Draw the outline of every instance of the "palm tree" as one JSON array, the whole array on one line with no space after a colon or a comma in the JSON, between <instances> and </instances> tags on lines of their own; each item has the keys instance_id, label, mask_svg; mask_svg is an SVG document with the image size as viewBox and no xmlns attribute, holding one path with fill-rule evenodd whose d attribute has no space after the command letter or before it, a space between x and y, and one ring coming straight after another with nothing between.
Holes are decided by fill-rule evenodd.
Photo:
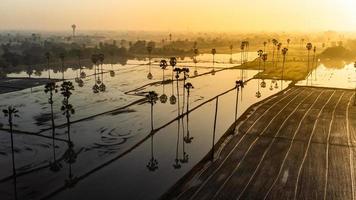
<instances>
[{"instance_id":1,"label":"palm tree","mask_svg":"<svg viewBox=\"0 0 356 200\"><path fill-rule=\"evenodd\" d=\"M240 47L241 61L240 59L241 64L241 68L243 66L244 62L244 57L245 45L245 41L242 41ZM240 77L243 81L243 69L241 69L240 73Z\"/></svg>"},{"instance_id":2,"label":"palm tree","mask_svg":"<svg viewBox=\"0 0 356 200\"><path fill-rule=\"evenodd\" d=\"M177 99L176 98L174 94L174 70L177 63L177 59L175 57L171 57L170 60L170 64L172 67L172 78L171 76L172 84L172 94L170 98L170 104L173 105L175 104Z\"/></svg>"},{"instance_id":3,"label":"palm tree","mask_svg":"<svg viewBox=\"0 0 356 200\"><path fill-rule=\"evenodd\" d=\"M286 59L287 51L288 53L288 48L284 48L282 49L283 61L282 69L281 80L281 89L283 89L284 72L285 63Z\"/></svg>"},{"instance_id":4,"label":"palm tree","mask_svg":"<svg viewBox=\"0 0 356 200\"><path fill-rule=\"evenodd\" d=\"M10 129L11 144L12 158L12 166L14 182L14 191L15 199L17 200L17 194L16 177L16 172L15 161L15 157L14 152L15 154L14 147L13 130L13 118L15 117L19 117L18 112L19 112L16 108L12 106L8 106L8 108L7 109L3 109L4 116L8 118L8 121Z\"/></svg>"},{"instance_id":5,"label":"palm tree","mask_svg":"<svg viewBox=\"0 0 356 200\"><path fill-rule=\"evenodd\" d=\"M47 62L48 77L48 79L51 79L50 70L50 65L49 67L50 63L50 52L46 52L45 55Z\"/></svg>"},{"instance_id":6,"label":"palm tree","mask_svg":"<svg viewBox=\"0 0 356 200\"><path fill-rule=\"evenodd\" d=\"M275 62L274 57L275 53L275 49L278 44L278 41L276 39L272 39L273 47L272 62L272 66L276 66L274 64Z\"/></svg>"},{"instance_id":7,"label":"palm tree","mask_svg":"<svg viewBox=\"0 0 356 200\"><path fill-rule=\"evenodd\" d=\"M199 51L196 47L194 50L194 60L195 68L194 75L197 76L198 76L197 63L198 63L197 59L198 53L199 55Z\"/></svg>"},{"instance_id":8,"label":"palm tree","mask_svg":"<svg viewBox=\"0 0 356 200\"><path fill-rule=\"evenodd\" d=\"M153 107L155 103L156 105L158 98L158 94L154 91L150 91L146 96L147 102L150 103L151 107L151 131L153 131Z\"/></svg>"},{"instance_id":9,"label":"palm tree","mask_svg":"<svg viewBox=\"0 0 356 200\"><path fill-rule=\"evenodd\" d=\"M58 91L58 87L55 82L50 82L46 84L45 87L44 91L47 95L48 92L49 94L48 102L50 105L52 128L52 139L53 155L53 159L54 159L52 163L50 163L50 170L56 172L60 170L61 166L61 165L58 161L57 163L55 148L55 125L54 120L53 103L54 103L53 98L53 93L57 93Z\"/></svg>"},{"instance_id":10,"label":"palm tree","mask_svg":"<svg viewBox=\"0 0 356 200\"><path fill-rule=\"evenodd\" d=\"M99 86L97 85L96 76L97 73L96 68L98 62L98 58L99 59L97 54L93 54L91 57L91 60L93 64L94 68L94 86L92 87L93 93L99 93Z\"/></svg>"},{"instance_id":11,"label":"palm tree","mask_svg":"<svg viewBox=\"0 0 356 200\"><path fill-rule=\"evenodd\" d=\"M261 62L261 61L263 54L263 50L258 50L257 52L258 56L259 64L258 72L260 72Z\"/></svg>"},{"instance_id":12,"label":"palm tree","mask_svg":"<svg viewBox=\"0 0 356 200\"><path fill-rule=\"evenodd\" d=\"M315 69L315 74L314 72L315 76L315 80L316 82L316 78L318 77L316 77L317 63L318 62L316 58L316 54L317 48L318 47L314 46L313 53L314 53L313 58L313 66ZM312 73L313 75L313 70ZM312 78L312 75L311 76Z\"/></svg>"},{"instance_id":13,"label":"palm tree","mask_svg":"<svg viewBox=\"0 0 356 200\"><path fill-rule=\"evenodd\" d=\"M100 63L101 73L100 71L101 77L101 84L99 86L99 91L101 92L105 92L106 90L106 85L104 83L104 76L103 67L103 63L105 59L105 55L101 53L98 55L98 59Z\"/></svg>"},{"instance_id":14,"label":"palm tree","mask_svg":"<svg viewBox=\"0 0 356 200\"><path fill-rule=\"evenodd\" d=\"M258 53L259 66L258 71L260 74L261 61L263 54L263 50L260 50L256 53ZM258 85L257 83L258 88L258 91L256 93L256 97L259 98L261 97L260 88L260 79L258 79Z\"/></svg>"},{"instance_id":15,"label":"palm tree","mask_svg":"<svg viewBox=\"0 0 356 200\"><path fill-rule=\"evenodd\" d=\"M266 52L266 48L267 42L265 42L267 41L263 42L264 48L264 52Z\"/></svg>"},{"instance_id":16,"label":"palm tree","mask_svg":"<svg viewBox=\"0 0 356 200\"><path fill-rule=\"evenodd\" d=\"M234 63L233 62L232 53L233 55L233 46L231 43L230 48L230 64Z\"/></svg>"},{"instance_id":17,"label":"palm tree","mask_svg":"<svg viewBox=\"0 0 356 200\"><path fill-rule=\"evenodd\" d=\"M305 40L306 39L302 38L301 41L300 47L302 48L303 45Z\"/></svg>"},{"instance_id":18,"label":"palm tree","mask_svg":"<svg viewBox=\"0 0 356 200\"><path fill-rule=\"evenodd\" d=\"M179 98L180 100L179 93L179 75L182 71L182 69L180 68L174 68L174 70L173 70L176 74L175 79L176 77L176 84L177 82L176 86L177 90L178 106L178 115L180 115L180 103Z\"/></svg>"},{"instance_id":19,"label":"palm tree","mask_svg":"<svg viewBox=\"0 0 356 200\"><path fill-rule=\"evenodd\" d=\"M147 45L147 49L149 56L149 72L147 76L148 79L152 79L153 77L151 71L151 55L153 48L150 44L148 47Z\"/></svg>"},{"instance_id":20,"label":"palm tree","mask_svg":"<svg viewBox=\"0 0 356 200\"><path fill-rule=\"evenodd\" d=\"M186 110L187 116L187 127L188 125L188 119L189 107L190 91L192 89L194 89L193 85L189 82L185 84L184 87L187 91L187 106ZM194 137L190 137L189 134L189 129L187 132L187 136L184 137L184 141L187 143L191 143L191 142L193 138Z\"/></svg>"},{"instance_id":21,"label":"palm tree","mask_svg":"<svg viewBox=\"0 0 356 200\"><path fill-rule=\"evenodd\" d=\"M277 46L277 56L276 69L278 67L279 59L280 52L282 45L282 43L279 43Z\"/></svg>"},{"instance_id":22,"label":"palm tree","mask_svg":"<svg viewBox=\"0 0 356 200\"><path fill-rule=\"evenodd\" d=\"M162 70L162 79L163 93L160 97L160 102L164 104L166 103L168 98L166 94L165 93L165 76L164 72L168 65L167 61L165 60L161 60L160 63L160 67Z\"/></svg>"},{"instance_id":23,"label":"palm tree","mask_svg":"<svg viewBox=\"0 0 356 200\"><path fill-rule=\"evenodd\" d=\"M289 48L289 45L291 41L292 40L288 38L287 41L287 48Z\"/></svg>"},{"instance_id":24,"label":"palm tree","mask_svg":"<svg viewBox=\"0 0 356 200\"><path fill-rule=\"evenodd\" d=\"M187 67L185 67L181 69L181 72L183 72L183 100L182 113L184 112L185 100L185 85L186 81L189 76L189 68Z\"/></svg>"},{"instance_id":25,"label":"palm tree","mask_svg":"<svg viewBox=\"0 0 356 200\"><path fill-rule=\"evenodd\" d=\"M310 43L307 43L306 48L308 52L308 61L307 76L307 82L306 82L308 86L309 75L310 65L310 52L313 46L312 43L308 42Z\"/></svg>"},{"instance_id":26,"label":"palm tree","mask_svg":"<svg viewBox=\"0 0 356 200\"><path fill-rule=\"evenodd\" d=\"M238 104L238 99L240 88L242 89L244 86L244 84L242 80L238 80L237 82L236 80L236 86L235 84L237 92L236 95L236 100L235 115L235 121L237 120Z\"/></svg>"},{"instance_id":27,"label":"palm tree","mask_svg":"<svg viewBox=\"0 0 356 200\"><path fill-rule=\"evenodd\" d=\"M268 55L267 53L263 53L262 58L262 59L264 63L264 72L266 69L266 63ZM263 88L267 87L266 86L266 81L265 83L264 79L262 79L261 86Z\"/></svg>"},{"instance_id":28,"label":"palm tree","mask_svg":"<svg viewBox=\"0 0 356 200\"><path fill-rule=\"evenodd\" d=\"M61 61L61 65L62 77L62 81L64 81L64 64L65 54L64 53L60 53L59 56L59 57Z\"/></svg>"},{"instance_id":29,"label":"palm tree","mask_svg":"<svg viewBox=\"0 0 356 200\"><path fill-rule=\"evenodd\" d=\"M69 146L72 147L73 145L71 141L70 132L70 119L71 115L75 114L75 111L72 104L69 103L69 99L71 96L74 89L74 86L71 81L66 81L61 84L61 90L60 88L61 93L64 98L62 102L61 111L63 111L63 115L66 117L67 121L67 132L68 136Z\"/></svg>"},{"instance_id":30,"label":"palm tree","mask_svg":"<svg viewBox=\"0 0 356 200\"><path fill-rule=\"evenodd\" d=\"M214 47L211 51L211 52L213 56L213 66L212 75L215 75L215 67L214 69L215 63L215 54L217 53L215 48Z\"/></svg>"}]
</instances>

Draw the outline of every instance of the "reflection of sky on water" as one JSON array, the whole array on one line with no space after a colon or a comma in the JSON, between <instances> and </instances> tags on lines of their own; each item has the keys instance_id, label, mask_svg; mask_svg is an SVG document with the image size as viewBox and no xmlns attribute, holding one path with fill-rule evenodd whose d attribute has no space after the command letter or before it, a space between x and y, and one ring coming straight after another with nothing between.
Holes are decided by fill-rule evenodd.
<instances>
[{"instance_id":1,"label":"reflection of sky on water","mask_svg":"<svg viewBox=\"0 0 356 200\"><path fill-rule=\"evenodd\" d=\"M55 198L60 199L75 199L85 197L88 190L105 192L109 197L117 199L117 197L138 198L147 196L147 199L155 199L187 172L208 152L211 147L213 122L215 107L215 100L192 112L189 116L189 133L194 139L190 145L183 142L183 135L187 135L187 117L183 118L184 124L180 124L180 132L177 136L178 121L174 122L157 132L153 137L154 156L158 163L158 169L153 173L148 170L146 166L151 157L151 139L146 137L150 134L150 104L136 104L118 112L98 116L71 125L71 136L74 143L74 150L78 155L76 162L70 166L74 175L83 179L76 187L61 193ZM103 93L93 94L91 88L94 82L93 76L89 76L85 79L83 88L76 88L70 102L76 107L76 114L72 117L71 121L118 108L142 97L131 95L125 95L125 91L131 90L150 82L162 80L162 70L154 64L151 69L154 79L147 81L148 66L141 66L133 68L129 66L120 67L114 66L116 73L115 77L111 77L108 73L104 75L104 81L107 86L107 91ZM13 103L20 105L21 118L16 119L17 130L36 131L41 128L48 128L51 123L47 121L43 124L34 124L34 119L39 115L48 113L47 96L43 91L43 87L37 87L32 89L1 95L1 105ZM63 169L53 174L47 167L17 178L19 196L26 198L41 196L62 187L68 176L68 164L62 161ZM51 141L33 136L24 135L15 137L15 145L20 147L15 156L18 170L24 172L46 165L52 160ZM210 74L194 78L188 79L195 87L191 92L189 108L194 108L207 100L235 86L235 82L240 76L240 70L227 70L216 73L214 77ZM264 88L258 87L262 80L250 80L239 94L238 99L238 115L242 114L249 106L274 94L281 90L281 83L265 80L266 84ZM233 122L235 117L236 89L219 98L219 104L216 137L216 142ZM177 117L177 105L163 104L159 102L154 107L154 127L158 128ZM1 132L4 148L1 149L0 160L2 167L1 178L11 175L11 166L9 162L9 134ZM177 155L182 160L184 144L184 150L189 156L189 163L181 163L181 169L175 170L172 166ZM0 194L8 194L3 199L12 199L11 190L11 181L0 183ZM57 117L56 124L64 123L64 118L59 111L60 97L57 93L55 112ZM56 141L57 158L61 158L67 146L62 142ZM145 86L140 92L154 90L160 95L163 91L163 85ZM66 127L56 128L57 138L67 139ZM165 92L169 98L172 92L171 84L165 84ZM245 79L253 77L257 71L245 71ZM119 159L118 157L136 145L140 144L123 157ZM165 70L165 78L171 78L171 70ZM199 68L199 73L210 72L211 69ZM262 95L258 100L255 95L259 88ZM112 70L110 65L104 65L104 71ZM41 133L47 136L51 136L51 130ZM179 87L181 96L183 84L180 80ZM176 86L174 81L173 93L177 95ZM67 76L76 77L74 73ZM176 154L177 146L178 137L178 154ZM1 123L6 124L2 117ZM212 66L207 62L205 66ZM179 97L182 105L182 96ZM290 83L286 82L284 88ZM110 163L113 158L114 162Z\"/></svg>"},{"instance_id":2,"label":"reflection of sky on water","mask_svg":"<svg viewBox=\"0 0 356 200\"><path fill-rule=\"evenodd\" d=\"M300 81L296 84L298 85L303 86L309 85L307 86L323 87L342 88L350 89L354 89L356 85L356 71L353 63L349 64L347 64L342 68L334 68L326 67L322 64L310 74L306 80Z\"/></svg>"}]
</instances>

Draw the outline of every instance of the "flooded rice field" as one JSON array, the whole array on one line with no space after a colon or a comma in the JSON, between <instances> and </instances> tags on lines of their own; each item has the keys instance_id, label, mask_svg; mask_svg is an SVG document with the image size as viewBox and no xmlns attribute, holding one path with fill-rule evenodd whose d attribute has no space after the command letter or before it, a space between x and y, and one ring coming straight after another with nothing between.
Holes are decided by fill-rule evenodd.
<instances>
[{"instance_id":1,"label":"flooded rice field","mask_svg":"<svg viewBox=\"0 0 356 200\"><path fill-rule=\"evenodd\" d=\"M44 86L36 87L0 95L1 109L13 104L19 111L19 117L14 119L14 153L15 163L11 162L11 140L8 123L4 117L0 121L0 164L2 169L0 173L1 199L65 199L96 198L115 199L119 198L132 199L157 199L198 163L241 114L252 105L277 93L289 86L289 81L261 80L252 79L257 71L229 69L239 64L228 64L230 55L216 55L216 63L213 68L208 55L202 55L196 69L190 59L178 60L177 67L190 67L190 76L185 82L181 73L179 81L172 81L172 67L168 66L166 70L159 69L159 59L154 59L150 67L146 61L129 60L127 65L103 65L98 73L92 68L83 68L86 75L80 87L76 81L78 70L67 69L64 74L65 79L73 81L75 89L69 100L75 110L69 119L69 126L61 108L63 97L58 93L53 94L53 116L55 128L52 128L51 109L48 102L49 94L44 92ZM150 91L155 91L160 99L152 106L147 102L145 96ZM97 84L99 79L106 87L104 92L93 93L93 85ZM189 100L183 83L190 82L194 87L189 94ZM236 89L236 81L242 78L241 73L245 81L244 88ZM51 72L51 77L60 79L64 75L59 72ZM48 73L44 70L39 77L46 77ZM26 73L8 75L24 77ZM13 166L16 170L16 176L12 176ZM175 96L176 100L171 102L171 96ZM239 58L238 54L233 56ZM148 79L150 73L152 78Z\"/></svg>"}]
</instances>

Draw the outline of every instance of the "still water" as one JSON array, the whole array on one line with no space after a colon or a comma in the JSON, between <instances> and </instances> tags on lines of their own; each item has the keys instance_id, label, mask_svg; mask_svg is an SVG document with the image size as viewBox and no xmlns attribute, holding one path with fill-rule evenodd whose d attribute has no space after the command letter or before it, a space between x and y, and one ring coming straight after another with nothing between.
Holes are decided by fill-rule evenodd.
<instances>
[{"instance_id":1,"label":"still water","mask_svg":"<svg viewBox=\"0 0 356 200\"><path fill-rule=\"evenodd\" d=\"M86 68L82 70L87 74L82 88L75 84L75 90L69 100L76 110L70 119L71 123L69 129L73 146L72 151L68 151L66 118L62 114L60 109L62 98L60 94L54 94L54 111L56 139L53 146L48 94L43 93L43 86L0 95L1 110L11 103L19 109L20 118L15 118L15 165L17 174L16 179L12 178L10 135L6 130L0 131L0 164L2 169L0 173L0 189L1 199L14 199L15 195L20 199L76 199L83 198L96 199L100 198L109 199L157 199L206 155L212 146L214 121L216 105L216 96L227 91L227 93L219 97L218 102L215 143L235 120L235 115L239 116L251 105L281 91L289 82L250 79L258 72L244 70L243 77L247 81L244 88L239 93L234 89L236 80L241 79L241 70L227 69L237 64L222 63L231 55L216 55L216 60L220 62L212 65L209 59L212 55L202 55L196 68L189 58L178 62L178 67L190 66L190 77L187 81L193 83L188 102L186 92L183 98L183 80L171 82L167 81L162 84L162 80L169 80L172 76L172 68L162 71L157 64L160 59L155 59L151 67L144 61L128 61L129 65L103 65L102 73L94 75L94 69ZM173 95L177 97L176 104L158 102L153 107L153 118L151 119L151 105L143 100L147 91L156 91L159 96L166 94L168 98ZM106 86L106 91L93 94L92 87L99 78ZM72 80L77 76L78 72L69 68L63 75ZM186 112L187 107L195 110L177 120L178 113ZM2 129L8 129L6 120L2 117L0 121ZM63 74L51 72L53 77L61 78ZM67 160L68 152L74 154L73 159ZM193 76L196 69L203 76ZM261 98L256 97L257 90L261 93ZM152 74L152 79L147 79L148 72ZM21 73L8 76L26 76ZM57 163L57 169L53 170L53 163ZM215 76L211 74L212 69L216 69ZM236 100L238 102L237 113L235 113ZM115 71L115 75L106 72L111 70ZM260 86L262 82L266 83L264 88ZM234 56L238 62L239 54ZM40 76L46 76L45 70Z\"/></svg>"}]
</instances>

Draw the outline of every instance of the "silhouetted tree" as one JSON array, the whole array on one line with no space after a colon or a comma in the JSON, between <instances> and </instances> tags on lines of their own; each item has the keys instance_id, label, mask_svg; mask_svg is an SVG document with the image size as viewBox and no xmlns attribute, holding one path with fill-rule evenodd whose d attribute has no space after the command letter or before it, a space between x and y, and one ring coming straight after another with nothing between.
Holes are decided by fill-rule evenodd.
<instances>
[{"instance_id":1,"label":"silhouetted tree","mask_svg":"<svg viewBox=\"0 0 356 200\"><path fill-rule=\"evenodd\" d=\"M68 81L66 81L61 84L61 90L60 88L61 93L64 98L62 102L61 111L63 111L63 115L66 117L67 121L67 130L69 145L71 146L73 145L71 141L70 132L70 117L75 113L75 109L73 108L72 104L69 103L69 99L71 96L74 89L72 82Z\"/></svg>"},{"instance_id":2,"label":"silhouetted tree","mask_svg":"<svg viewBox=\"0 0 356 200\"><path fill-rule=\"evenodd\" d=\"M283 89L284 72L286 57L286 56L288 52L288 48L284 48L282 49L283 61L282 67L281 80L281 89Z\"/></svg>"},{"instance_id":3,"label":"silhouetted tree","mask_svg":"<svg viewBox=\"0 0 356 200\"><path fill-rule=\"evenodd\" d=\"M190 90L194 88L192 84L189 82L184 85L184 86L187 91L187 105L186 109L187 117L187 136L184 136L184 141L187 143L191 143L193 138L194 137L191 137L190 138L188 125L189 121L188 117L189 113L189 105L190 101L189 103L190 95Z\"/></svg>"},{"instance_id":4,"label":"silhouetted tree","mask_svg":"<svg viewBox=\"0 0 356 200\"><path fill-rule=\"evenodd\" d=\"M18 112L19 112L16 108L12 106L8 106L8 108L7 109L3 109L4 116L9 119L8 120L8 121L10 129L11 144L12 160L12 166L14 182L14 191L15 199L17 199L17 194L16 177L16 172L15 161L15 157L14 152L15 154L14 147L13 130L13 118L15 117L19 117Z\"/></svg>"},{"instance_id":5,"label":"silhouetted tree","mask_svg":"<svg viewBox=\"0 0 356 200\"><path fill-rule=\"evenodd\" d=\"M306 82L308 86L309 75L310 67L310 51L311 51L313 46L312 43L307 43L306 48L308 52L308 61L307 76L307 82Z\"/></svg>"}]
</instances>

